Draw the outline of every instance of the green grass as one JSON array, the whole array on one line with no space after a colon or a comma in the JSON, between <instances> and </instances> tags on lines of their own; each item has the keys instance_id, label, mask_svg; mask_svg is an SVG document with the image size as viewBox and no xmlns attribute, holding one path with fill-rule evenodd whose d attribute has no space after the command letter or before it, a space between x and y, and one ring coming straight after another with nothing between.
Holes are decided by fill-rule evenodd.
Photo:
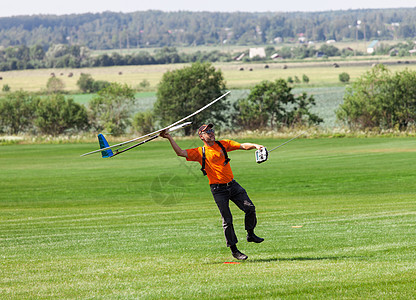
<instances>
[{"instance_id":1,"label":"green grass","mask_svg":"<svg viewBox=\"0 0 416 300\"><path fill-rule=\"evenodd\" d=\"M326 128L335 128L337 120L335 112L344 101L343 98L344 98L345 88L343 85L338 87L324 87L312 88L294 89L293 93L305 92L309 95L311 95L314 97L316 105L311 108L311 112L316 114L324 120L319 126Z\"/></svg>"},{"instance_id":2,"label":"green grass","mask_svg":"<svg viewBox=\"0 0 416 300\"><path fill-rule=\"evenodd\" d=\"M415 186L416 144L413 138L345 138L341 139L298 139L271 154L269 161L259 165L255 163L254 152L238 151L229 153L235 177L246 189L256 205L258 216L257 234L267 239L261 245L244 242L243 214L232 205L237 235L240 239L239 248L249 256L248 260L236 265L223 264L233 260L225 244L219 215L208 186L197 165L176 157L166 141L155 141L112 159L103 160L97 156L79 158L79 154L96 149L96 144L34 145L9 145L0 147L0 293L4 299L77 299L99 299L246 298L332 299L336 298L385 299L412 299L416 292L416 242L415 238L416 218ZM255 141L271 148L283 141L267 139ZM178 143L184 148L200 145L198 140L182 140Z\"/></svg>"},{"instance_id":3,"label":"green grass","mask_svg":"<svg viewBox=\"0 0 416 300\"><path fill-rule=\"evenodd\" d=\"M72 98L77 103L87 105L88 103L96 94L71 94L73 95L68 95L67 98Z\"/></svg>"},{"instance_id":4,"label":"green grass","mask_svg":"<svg viewBox=\"0 0 416 300\"><path fill-rule=\"evenodd\" d=\"M154 92L139 92L135 93L135 99L138 99L140 105L145 106L146 109L149 109L146 107L152 107L154 102L156 99L156 93ZM88 104L88 102L97 94L72 94L67 96L68 98L72 98L76 102L80 104Z\"/></svg>"}]
</instances>

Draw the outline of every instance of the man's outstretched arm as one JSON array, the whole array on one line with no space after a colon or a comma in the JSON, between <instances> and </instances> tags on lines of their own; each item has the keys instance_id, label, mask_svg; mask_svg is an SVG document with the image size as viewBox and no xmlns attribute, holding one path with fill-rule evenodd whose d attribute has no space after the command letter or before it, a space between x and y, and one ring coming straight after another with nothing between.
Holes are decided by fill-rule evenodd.
<instances>
[{"instance_id":1,"label":"man's outstretched arm","mask_svg":"<svg viewBox=\"0 0 416 300\"><path fill-rule=\"evenodd\" d=\"M264 148L264 146L262 145L250 143L244 143L240 144L240 149L245 150L250 150L254 149L261 150L259 149Z\"/></svg>"},{"instance_id":2,"label":"man's outstretched arm","mask_svg":"<svg viewBox=\"0 0 416 300\"><path fill-rule=\"evenodd\" d=\"M162 137L168 139L173 149L177 155L183 157L187 158L188 156L187 151L180 148L174 140L166 130L165 130L160 133L161 138Z\"/></svg>"}]
</instances>

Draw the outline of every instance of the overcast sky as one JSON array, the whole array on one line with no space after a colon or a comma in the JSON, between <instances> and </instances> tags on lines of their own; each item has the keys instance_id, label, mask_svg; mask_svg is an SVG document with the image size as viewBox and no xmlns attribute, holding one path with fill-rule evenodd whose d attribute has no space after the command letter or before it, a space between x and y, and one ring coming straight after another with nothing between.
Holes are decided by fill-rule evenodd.
<instances>
[{"instance_id":1,"label":"overcast sky","mask_svg":"<svg viewBox=\"0 0 416 300\"><path fill-rule=\"evenodd\" d=\"M383 8L416 7L416 0L305 0L250 0L169 0L68 0L17 0L5 1L0 9L0 17L19 15L48 14L55 14L59 15L77 13L112 11L117 12L124 12L143 11L151 9L167 11L176 11L180 10L189 11L208 11L231 12L239 11L250 12L264 12L268 11L275 12L314 11L342 10L372 8Z\"/></svg>"}]
</instances>

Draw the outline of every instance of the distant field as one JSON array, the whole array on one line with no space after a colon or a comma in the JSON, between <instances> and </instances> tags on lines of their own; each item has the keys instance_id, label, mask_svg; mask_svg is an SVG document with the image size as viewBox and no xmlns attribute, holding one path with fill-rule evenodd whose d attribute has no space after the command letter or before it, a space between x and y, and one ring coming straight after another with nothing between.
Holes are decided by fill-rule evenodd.
<instances>
[{"instance_id":1,"label":"distant field","mask_svg":"<svg viewBox=\"0 0 416 300\"><path fill-rule=\"evenodd\" d=\"M358 77L371 68L371 64L375 63L379 60L364 62L351 62L337 61L341 68L334 68L332 61L320 62L315 62L311 61L286 63L282 62L278 62L268 63L269 68L265 69L265 63L253 63L247 64L235 62L231 63L222 63L214 64L217 68L221 69L229 89L242 89L249 88L264 80L272 80L280 78L285 79L296 76L302 80L303 73L308 76L310 80L309 85L318 86L332 86L340 84L338 76L342 72L346 72L351 76L351 81ZM118 82L127 84L134 88L138 87L140 81L147 80L150 84L150 89L155 91L163 75L166 71L184 67L184 64L176 64L172 65L128 66L75 69L48 69L2 72L0 74L3 79L0 83L0 85L7 84L11 87L12 91L21 89L29 91L39 91L44 90L52 72L65 83L65 90L70 91L78 91L76 83L81 73L87 73L92 75L95 80L104 80L112 82ZM388 67L393 71L400 70L405 68L416 69L416 64L398 64L396 60L390 59L386 61L394 64ZM74 77L68 77L68 73L73 73ZM282 69L285 64L288 69ZM241 67L245 71L239 71Z\"/></svg>"},{"instance_id":2,"label":"distant field","mask_svg":"<svg viewBox=\"0 0 416 300\"><path fill-rule=\"evenodd\" d=\"M104 160L99 155L80 158L79 154L96 149L98 144L29 145L0 146L0 292L2 299L263 299L412 299L416 293L416 217L415 186L416 144L413 138L346 138L342 139L299 139L272 153L268 162L259 165L254 162L254 152L238 151L230 153L232 167L237 180L245 187L256 206L258 217L257 233L266 240L261 244L246 243L243 213L231 204L240 249L250 257L239 264L224 264L234 261L225 245L219 213L197 164L178 159L166 141L154 141L112 159ZM199 146L201 141L185 139L177 141L182 148ZM257 139L252 141L272 147L284 141L275 139Z\"/></svg>"},{"instance_id":3,"label":"distant field","mask_svg":"<svg viewBox=\"0 0 416 300\"><path fill-rule=\"evenodd\" d=\"M97 94L74 94L66 96L72 98L73 98L75 102L82 104L86 104ZM150 98L154 100L152 100L153 102L156 98L155 97L155 92L137 92L139 93L135 93L135 98L139 100L139 102L147 101L144 99Z\"/></svg>"},{"instance_id":4,"label":"distant field","mask_svg":"<svg viewBox=\"0 0 416 300\"><path fill-rule=\"evenodd\" d=\"M51 75L49 74L53 73L64 82L66 91L77 91L78 89L76 83L82 73L91 74L95 80L104 80L114 82L126 83L135 89L144 78L151 83L151 87L155 89L163 74L167 70L180 67L183 65L161 65L159 66L128 66L118 67L96 68L70 69L63 69L59 70L55 69L47 69L1 72L0 73L3 78L1 84L8 84L12 90L17 90L21 89L29 91L40 91L46 89L46 84ZM73 77L68 77L68 73L73 73ZM118 75L121 71L122 75Z\"/></svg>"}]
</instances>

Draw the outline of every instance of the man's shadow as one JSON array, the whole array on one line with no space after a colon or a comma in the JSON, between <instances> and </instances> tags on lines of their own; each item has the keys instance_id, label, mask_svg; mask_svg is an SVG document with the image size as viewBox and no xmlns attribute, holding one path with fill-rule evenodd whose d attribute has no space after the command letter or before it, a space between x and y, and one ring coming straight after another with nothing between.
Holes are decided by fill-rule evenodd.
<instances>
[{"instance_id":1,"label":"man's shadow","mask_svg":"<svg viewBox=\"0 0 416 300\"><path fill-rule=\"evenodd\" d=\"M257 258L247 260L246 262L249 263L273 262L277 262L282 261L280 262L289 261L311 261L332 260L338 260L349 259L353 257L343 256L324 256L322 257L286 257L288 258L283 257L269 258L263 258L265 259L260 258L256 259Z\"/></svg>"},{"instance_id":2,"label":"man's shadow","mask_svg":"<svg viewBox=\"0 0 416 300\"><path fill-rule=\"evenodd\" d=\"M234 261L232 262L251 263L277 262L294 261L314 261L333 260L342 260L355 258L353 259L361 258L357 256L333 256L311 257L303 257L297 256L299 257L283 257L261 258L257 258L249 259L245 261ZM217 262L207 263L210 264L222 264L225 262L221 261L223 262Z\"/></svg>"}]
</instances>

